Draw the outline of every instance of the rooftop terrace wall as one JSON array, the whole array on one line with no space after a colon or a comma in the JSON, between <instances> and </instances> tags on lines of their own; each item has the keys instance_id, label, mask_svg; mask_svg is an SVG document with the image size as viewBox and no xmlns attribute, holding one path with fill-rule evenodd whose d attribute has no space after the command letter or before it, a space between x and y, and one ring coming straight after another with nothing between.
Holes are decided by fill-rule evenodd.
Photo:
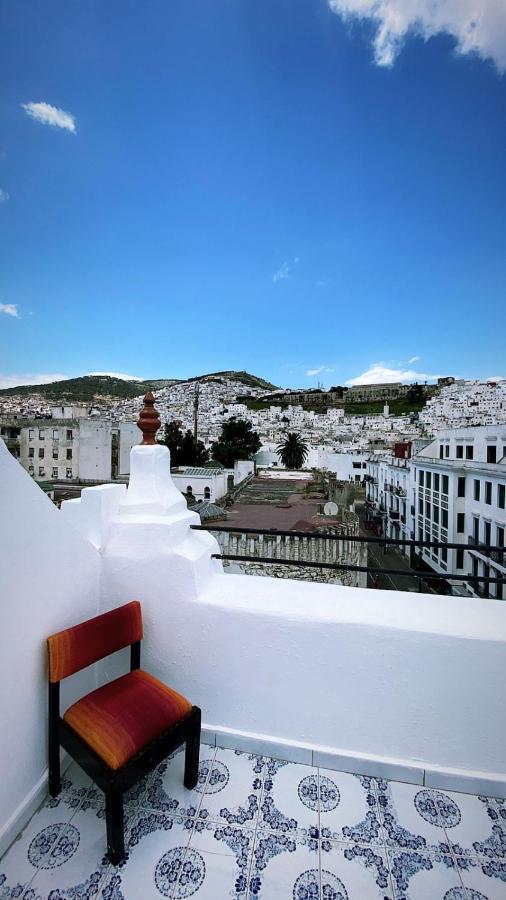
<instances>
[{"instance_id":1,"label":"rooftop terrace wall","mask_svg":"<svg viewBox=\"0 0 506 900\"><path fill-rule=\"evenodd\" d=\"M55 506L12 456L0 439L0 490L1 504L0 527L0 657L1 661L0 702L2 725L0 732L0 756L2 767L0 783L0 854L25 823L41 800L47 789L47 683L46 638L50 634L98 613L100 558L94 547L66 524ZM96 685L96 672L88 670L64 682L62 693L64 707Z\"/></svg>"}]
</instances>

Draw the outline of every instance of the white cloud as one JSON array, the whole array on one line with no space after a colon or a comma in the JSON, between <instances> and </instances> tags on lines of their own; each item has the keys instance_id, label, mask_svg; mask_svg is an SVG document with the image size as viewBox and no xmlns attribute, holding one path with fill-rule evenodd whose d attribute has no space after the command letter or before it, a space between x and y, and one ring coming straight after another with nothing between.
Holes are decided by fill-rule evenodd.
<instances>
[{"instance_id":1,"label":"white cloud","mask_svg":"<svg viewBox=\"0 0 506 900\"><path fill-rule=\"evenodd\" d=\"M275 283L281 280L288 279L294 266L300 262L300 258L296 256L291 262L284 262L280 268L275 272L272 279L274 283Z\"/></svg>"},{"instance_id":2,"label":"white cloud","mask_svg":"<svg viewBox=\"0 0 506 900\"><path fill-rule=\"evenodd\" d=\"M413 364L419 361L421 357L417 356L413 356L408 360L408 364Z\"/></svg>"},{"instance_id":3,"label":"white cloud","mask_svg":"<svg viewBox=\"0 0 506 900\"><path fill-rule=\"evenodd\" d=\"M9 316L15 317L19 317L18 313L18 309L16 304L6 304L0 303L0 314L2 313Z\"/></svg>"},{"instance_id":4,"label":"white cloud","mask_svg":"<svg viewBox=\"0 0 506 900\"><path fill-rule=\"evenodd\" d=\"M130 375L122 373L112 372L92 372L87 374L90 376L106 376L121 379L127 381L141 381L145 379L136 376Z\"/></svg>"},{"instance_id":5,"label":"white cloud","mask_svg":"<svg viewBox=\"0 0 506 900\"><path fill-rule=\"evenodd\" d=\"M73 115L61 109L44 102L31 102L21 105L28 115L40 123L67 130L75 134L76 132L76 121Z\"/></svg>"},{"instance_id":6,"label":"white cloud","mask_svg":"<svg viewBox=\"0 0 506 900\"><path fill-rule=\"evenodd\" d=\"M0 374L0 389L7 388L11 388L26 385L36 385L45 384L57 381L66 380L69 376L59 373L51 374L20 374L4 375Z\"/></svg>"},{"instance_id":7,"label":"white cloud","mask_svg":"<svg viewBox=\"0 0 506 900\"><path fill-rule=\"evenodd\" d=\"M327 373L332 373L335 369L323 365L312 369L308 369L305 373L306 377L311 377L315 376L324 372Z\"/></svg>"},{"instance_id":8,"label":"white cloud","mask_svg":"<svg viewBox=\"0 0 506 900\"><path fill-rule=\"evenodd\" d=\"M431 374L418 372L411 369L395 369L387 367L379 363L373 365L370 369L358 376L350 379L345 382L348 386L371 384L402 382L416 382L435 381L440 375Z\"/></svg>"},{"instance_id":9,"label":"white cloud","mask_svg":"<svg viewBox=\"0 0 506 900\"><path fill-rule=\"evenodd\" d=\"M8 192L0 188L0 203L2 203L7 202L10 198L10 196Z\"/></svg>"},{"instance_id":10,"label":"white cloud","mask_svg":"<svg viewBox=\"0 0 506 900\"><path fill-rule=\"evenodd\" d=\"M375 61L378 65L387 67L393 64L405 41L411 35L421 36L425 41L439 33L447 33L456 39L456 51L461 54L475 53L483 58L492 60L500 72L506 70L506 3L502 0L328 0L331 10L345 19L355 18L372 21L376 28L373 40Z\"/></svg>"}]
</instances>

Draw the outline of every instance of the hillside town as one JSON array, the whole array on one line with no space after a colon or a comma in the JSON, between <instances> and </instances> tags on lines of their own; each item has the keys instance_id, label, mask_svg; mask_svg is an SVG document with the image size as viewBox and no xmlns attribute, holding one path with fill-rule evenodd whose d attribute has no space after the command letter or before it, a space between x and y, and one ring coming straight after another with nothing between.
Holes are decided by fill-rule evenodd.
<instances>
[{"instance_id":1,"label":"hillside town","mask_svg":"<svg viewBox=\"0 0 506 900\"><path fill-rule=\"evenodd\" d=\"M415 540L503 547L506 524L506 380L467 381L446 377L431 385L375 384L324 391L267 390L258 379L228 372L170 384L153 392L161 422L160 441L167 425L188 436L202 448L204 464L173 464L173 481L204 522L298 530L341 529L348 534L370 533L394 542ZM34 390L30 395L3 394L0 404L0 429L8 450L56 502L79 496L84 487L104 482L129 481L130 451L141 435L136 424L142 397L95 396L91 403L55 403ZM393 543L401 557L416 562L429 590L435 572L439 589L504 597L504 558L499 549L491 553ZM213 458L213 449L229 422L247 423L259 446L254 452L229 460L226 466ZM288 481L279 448L289 434L296 434L304 449L299 482ZM280 567L279 577L308 577L308 572ZM229 551L231 539L225 531L220 533L221 548ZM323 504L337 501L331 517L322 515ZM284 550L294 560L302 559L298 545ZM326 572L326 579L343 583L344 573ZM241 570L258 573L259 566L243 564ZM365 584L365 574L358 574L351 584ZM366 563L363 552L355 557L355 563ZM292 509L291 515L280 515L283 505ZM307 493L315 499L307 508ZM326 560L341 561L335 553ZM461 487L468 476L469 488Z\"/></svg>"}]
</instances>

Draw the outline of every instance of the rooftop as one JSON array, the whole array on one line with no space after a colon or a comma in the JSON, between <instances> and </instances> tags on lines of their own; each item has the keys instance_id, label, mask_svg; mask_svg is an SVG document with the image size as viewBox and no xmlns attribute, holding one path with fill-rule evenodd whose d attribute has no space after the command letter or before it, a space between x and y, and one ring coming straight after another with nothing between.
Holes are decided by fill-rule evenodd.
<instances>
[{"instance_id":1,"label":"rooftop","mask_svg":"<svg viewBox=\"0 0 506 900\"><path fill-rule=\"evenodd\" d=\"M199 783L193 792L183 788L183 751L173 755L130 791L125 807L127 860L116 868L105 859L104 797L73 762L66 774L61 795L44 803L0 863L0 897L30 900L158 900L162 897L254 900L400 900L407 897L423 900L497 900L506 896L506 805L504 801L431 789L405 783L350 774L202 744Z\"/></svg>"}]
</instances>

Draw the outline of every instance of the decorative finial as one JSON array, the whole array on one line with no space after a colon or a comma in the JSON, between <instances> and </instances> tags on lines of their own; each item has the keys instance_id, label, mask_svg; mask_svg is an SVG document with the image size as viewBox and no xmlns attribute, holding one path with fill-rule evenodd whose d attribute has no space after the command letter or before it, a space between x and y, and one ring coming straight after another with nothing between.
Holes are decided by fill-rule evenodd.
<instances>
[{"instance_id":1,"label":"decorative finial","mask_svg":"<svg viewBox=\"0 0 506 900\"><path fill-rule=\"evenodd\" d=\"M156 445L155 436L157 431L160 427L161 423L160 417L158 412L154 407L155 400L151 391L148 391L144 398L144 405L140 413L137 425L143 434L143 439L140 445Z\"/></svg>"}]
</instances>

